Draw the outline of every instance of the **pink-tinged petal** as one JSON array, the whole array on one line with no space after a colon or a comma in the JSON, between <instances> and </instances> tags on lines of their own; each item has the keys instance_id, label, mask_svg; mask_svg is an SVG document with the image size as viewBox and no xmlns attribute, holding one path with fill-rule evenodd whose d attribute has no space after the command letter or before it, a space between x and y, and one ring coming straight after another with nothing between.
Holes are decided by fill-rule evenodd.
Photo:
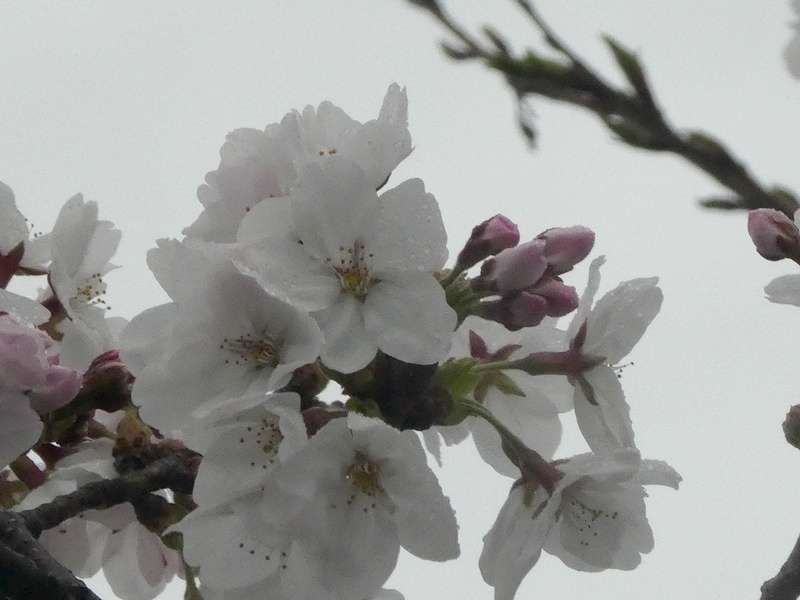
<instances>
[{"instance_id":1,"label":"pink-tinged petal","mask_svg":"<svg viewBox=\"0 0 800 600\"><path fill-rule=\"evenodd\" d=\"M81 373L74 369L54 364L48 371L45 383L32 389L29 394L31 407L39 414L45 414L57 409L71 401L81 388L83 379Z\"/></svg>"},{"instance_id":2,"label":"pink-tinged petal","mask_svg":"<svg viewBox=\"0 0 800 600\"><path fill-rule=\"evenodd\" d=\"M584 395L580 386L576 385L574 402L576 419L580 429L590 448L596 453L606 453L623 448L635 448L634 436L630 414L630 407L626 401L622 387L613 369L606 365L601 365L583 373L587 383L591 386L596 404L592 404Z\"/></svg>"},{"instance_id":3,"label":"pink-tinged petal","mask_svg":"<svg viewBox=\"0 0 800 600\"><path fill-rule=\"evenodd\" d=\"M380 197L380 219L377 236L371 251L374 255L373 262L376 275L391 270L411 270L434 271L442 269L448 257L447 246L447 237L438 205L433 195L425 192L424 183L419 179L412 179L403 182L394 188L384 192Z\"/></svg>"},{"instance_id":4,"label":"pink-tinged petal","mask_svg":"<svg viewBox=\"0 0 800 600\"><path fill-rule=\"evenodd\" d=\"M551 268L557 275L571 270L579 262L586 258L594 246L595 236L594 231L582 226L552 228L538 235L537 238L546 242L545 256Z\"/></svg>"},{"instance_id":5,"label":"pink-tinged petal","mask_svg":"<svg viewBox=\"0 0 800 600\"><path fill-rule=\"evenodd\" d=\"M375 344L385 353L406 362L416 364L432 364L444 358L449 350L456 323L456 314L446 302L444 292L437 280L429 273L395 272L391 277L375 285L370 291L364 303L364 320L366 328Z\"/></svg>"},{"instance_id":6,"label":"pink-tinged petal","mask_svg":"<svg viewBox=\"0 0 800 600\"><path fill-rule=\"evenodd\" d=\"M334 156L319 164L310 164L300 173L297 186L292 193L292 214L295 231L303 242L303 249L316 259L324 261L327 257L338 261L341 251L351 249L358 242L367 243L366 235L371 235L378 223L380 205L374 188L366 179L360 168L353 162Z\"/></svg>"},{"instance_id":7,"label":"pink-tinged petal","mask_svg":"<svg viewBox=\"0 0 800 600\"><path fill-rule=\"evenodd\" d=\"M323 363L330 368L343 373L350 373L365 367L374 357L377 351L376 342L371 334L365 327L363 309L362 305L352 296L345 294L341 294L338 299L331 307L313 314L317 321L323 334L324 342L320 357Z\"/></svg>"},{"instance_id":8,"label":"pink-tinged petal","mask_svg":"<svg viewBox=\"0 0 800 600\"><path fill-rule=\"evenodd\" d=\"M37 443L43 430L43 424L36 412L30 408L28 398L17 392L2 392L0 396L0 466L5 466L15 459L29 450L33 445Z\"/></svg>"},{"instance_id":9,"label":"pink-tinged petal","mask_svg":"<svg viewBox=\"0 0 800 600\"><path fill-rule=\"evenodd\" d=\"M800 306L800 275L796 274L790 274L778 277L772 281L765 287L765 291L767 299L774 303Z\"/></svg>"}]
</instances>

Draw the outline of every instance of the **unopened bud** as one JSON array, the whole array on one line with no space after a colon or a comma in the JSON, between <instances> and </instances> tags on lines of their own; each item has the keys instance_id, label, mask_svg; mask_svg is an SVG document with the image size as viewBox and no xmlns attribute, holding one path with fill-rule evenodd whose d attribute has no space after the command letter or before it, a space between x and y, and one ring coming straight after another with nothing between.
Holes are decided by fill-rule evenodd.
<instances>
[{"instance_id":1,"label":"unopened bud","mask_svg":"<svg viewBox=\"0 0 800 600\"><path fill-rule=\"evenodd\" d=\"M575 226L563 228L551 228L538 235L535 239L545 241L544 255L553 272L559 274L569 271L578 263L587 257L593 247L595 240L595 235L593 231L583 226Z\"/></svg>"},{"instance_id":2,"label":"unopened bud","mask_svg":"<svg viewBox=\"0 0 800 600\"><path fill-rule=\"evenodd\" d=\"M107 412L112 412L122 409L130 404L132 386L134 378L120 358L118 350L110 350L95 358L84 375L83 382L83 388L79 395L86 408L102 409Z\"/></svg>"},{"instance_id":3,"label":"unopened bud","mask_svg":"<svg viewBox=\"0 0 800 600\"><path fill-rule=\"evenodd\" d=\"M541 240L533 240L512 248L506 249L484 262L479 276L472 280L472 288L477 291L492 291L501 293L525 289L535 284L547 270L548 263L544 256L545 242Z\"/></svg>"},{"instance_id":4,"label":"unopened bud","mask_svg":"<svg viewBox=\"0 0 800 600\"><path fill-rule=\"evenodd\" d=\"M782 212L772 209L762 208L751 211L748 216L748 231L758 253L767 260L776 261L789 257L794 259L800 255L800 233L794 222Z\"/></svg>"},{"instance_id":5,"label":"unopened bud","mask_svg":"<svg viewBox=\"0 0 800 600\"><path fill-rule=\"evenodd\" d=\"M473 228L471 236L459 254L456 265L459 271L465 270L481 261L506 249L516 246L519 242L520 237L517 225L504 216L498 214Z\"/></svg>"},{"instance_id":6,"label":"unopened bud","mask_svg":"<svg viewBox=\"0 0 800 600\"><path fill-rule=\"evenodd\" d=\"M579 297L574 287L565 285L559 278L553 277L541 281L535 286L527 291L544 298L547 303L546 315L552 317L562 317L576 310L579 303Z\"/></svg>"},{"instance_id":7,"label":"unopened bud","mask_svg":"<svg viewBox=\"0 0 800 600\"><path fill-rule=\"evenodd\" d=\"M782 425L786 440L790 444L800 450L800 405L795 405L790 408Z\"/></svg>"},{"instance_id":8,"label":"unopened bud","mask_svg":"<svg viewBox=\"0 0 800 600\"><path fill-rule=\"evenodd\" d=\"M531 327L539 324L547 314L548 304L547 300L542 296L524 291L519 291L506 295L499 299L481 302L473 313L482 318L500 323L512 332L525 327Z\"/></svg>"}]
</instances>

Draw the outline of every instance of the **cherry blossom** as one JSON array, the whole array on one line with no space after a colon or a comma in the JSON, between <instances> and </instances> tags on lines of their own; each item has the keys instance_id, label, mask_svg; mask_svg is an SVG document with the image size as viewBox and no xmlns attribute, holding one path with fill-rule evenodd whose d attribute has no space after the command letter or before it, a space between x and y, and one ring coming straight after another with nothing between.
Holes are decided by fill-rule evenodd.
<instances>
[{"instance_id":1,"label":"cherry blossom","mask_svg":"<svg viewBox=\"0 0 800 600\"><path fill-rule=\"evenodd\" d=\"M559 557L568 567L585 571L612 569L631 570L640 563L642 555L653 549L653 537L645 512L643 485L666 485L677 489L681 477L665 463L657 461L642 461L636 449L622 449L606 455L584 454L557 464L563 475L551 493L535 482L521 480L515 483L493 526L484 538L484 547L480 560L481 572L486 582L495 587L495 600L511 600L522 580L538 560L542 550Z\"/></svg>"},{"instance_id":2,"label":"cherry blossom","mask_svg":"<svg viewBox=\"0 0 800 600\"><path fill-rule=\"evenodd\" d=\"M122 357L137 378L133 388L133 402L140 406L142 419L165 431L187 427L193 415L198 418L222 402L255 392L266 393L288 383L294 369L316 360L322 340L317 324L307 315L269 295L251 278L239 272L219 249L187 242L163 241L148 254L148 262L157 278L175 302L137 316L123 333L121 340Z\"/></svg>"},{"instance_id":3,"label":"cherry blossom","mask_svg":"<svg viewBox=\"0 0 800 600\"><path fill-rule=\"evenodd\" d=\"M310 165L300 174L299 185L292 195L293 230L302 242L291 236L267 238L244 251L243 271L254 274L267 291L312 313L321 327L326 342L320 357L326 365L340 372L351 372L367 366L378 350L406 362L431 365L445 356L456 321L455 313L446 303L444 291L432 273L443 267L447 256L446 236L436 201L419 180L409 180L378 196L358 165L341 157L331 157L323 163Z\"/></svg>"},{"instance_id":4,"label":"cherry blossom","mask_svg":"<svg viewBox=\"0 0 800 600\"><path fill-rule=\"evenodd\" d=\"M589 280L578 309L568 329L568 335L584 357L602 358L601 363L573 378L575 388L574 405L578 424L590 448L598 453L616 448L634 447L634 437L630 416L630 409L613 366L630 353L660 309L664 294L657 286L658 278L641 278L624 282L606 294L593 306L593 301L600 282L600 266L606 261L603 256L591 262Z\"/></svg>"},{"instance_id":5,"label":"cherry blossom","mask_svg":"<svg viewBox=\"0 0 800 600\"><path fill-rule=\"evenodd\" d=\"M274 207L278 200L263 201L287 196L296 182L297 174L306 164L321 162L332 156L346 157L357 163L375 190L385 182L391 172L411 151L411 141L407 126L407 99L405 90L393 83L386 94L378 118L363 124L351 118L341 109L326 101L316 109L308 105L302 112L292 111L278 123L270 125L263 131L252 129L239 129L230 133L220 152L221 160L219 168L206 176L206 184L198 188L198 197L204 207L203 214L183 232L188 236L219 243L234 242L239 225L245 217L252 222L246 228L260 230L260 224L267 223L272 228L279 227L283 220L276 222Z\"/></svg>"},{"instance_id":6,"label":"cherry blossom","mask_svg":"<svg viewBox=\"0 0 800 600\"><path fill-rule=\"evenodd\" d=\"M434 475L426 463L424 452L414 432L400 432L378 420L351 413L344 419L334 419L311 438L308 443L275 470L274 483L263 492L262 511L266 522L283 528L296 543L291 550L295 560L305 563L305 571L325 588L345 598L372 597L394 569L400 546L419 557L439 561L455 558L459 552L455 516Z\"/></svg>"}]
</instances>

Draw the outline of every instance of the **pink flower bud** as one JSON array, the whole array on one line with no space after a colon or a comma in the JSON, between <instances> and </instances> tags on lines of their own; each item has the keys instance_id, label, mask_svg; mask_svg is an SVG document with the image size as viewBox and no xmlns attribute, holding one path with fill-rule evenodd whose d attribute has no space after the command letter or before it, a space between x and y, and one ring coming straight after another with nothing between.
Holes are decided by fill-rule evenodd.
<instances>
[{"instance_id":1,"label":"pink flower bud","mask_svg":"<svg viewBox=\"0 0 800 600\"><path fill-rule=\"evenodd\" d=\"M84 375L83 380L83 389L80 394L85 407L98 408L108 412L112 412L123 409L130 404L131 390L134 380L133 376L120 358L118 350L109 350L94 359Z\"/></svg>"},{"instance_id":2,"label":"pink flower bud","mask_svg":"<svg viewBox=\"0 0 800 600\"><path fill-rule=\"evenodd\" d=\"M795 223L782 212L772 209L761 208L751 211L748 216L748 231L758 253L767 260L776 261L793 255L797 256L800 251L800 233Z\"/></svg>"},{"instance_id":3,"label":"pink flower bud","mask_svg":"<svg viewBox=\"0 0 800 600\"><path fill-rule=\"evenodd\" d=\"M500 323L510 330L515 331L525 327L529 327L537 325L543 320L547 313L548 304L546 299L541 296L524 291L519 291L495 300L481 302L475 312L476 315L482 318Z\"/></svg>"},{"instance_id":4,"label":"pink flower bud","mask_svg":"<svg viewBox=\"0 0 800 600\"><path fill-rule=\"evenodd\" d=\"M553 272L557 275L569 271L578 263L588 256L594 246L595 236L594 231L582 226L575 226L564 228L551 228L538 235L535 239L545 241L544 255Z\"/></svg>"},{"instance_id":5,"label":"pink flower bud","mask_svg":"<svg viewBox=\"0 0 800 600\"><path fill-rule=\"evenodd\" d=\"M517 225L504 216L499 214L478 225L472 231L471 236L459 254L457 261L457 267L459 271L465 270L481 261L506 249L516 246L519 242L520 237Z\"/></svg>"},{"instance_id":6,"label":"pink flower bud","mask_svg":"<svg viewBox=\"0 0 800 600\"><path fill-rule=\"evenodd\" d=\"M480 275L472 280L472 287L477 291L492 291L502 293L525 289L535 284L547 270L548 263L544 256L545 242L541 240L534 240L502 251L496 256L487 260L483 264Z\"/></svg>"},{"instance_id":7,"label":"pink flower bud","mask_svg":"<svg viewBox=\"0 0 800 600\"><path fill-rule=\"evenodd\" d=\"M565 285L558 277L544 279L528 291L544 298L547 302L547 316L554 317L562 317L576 310L579 303L579 297L574 287Z\"/></svg>"}]
</instances>

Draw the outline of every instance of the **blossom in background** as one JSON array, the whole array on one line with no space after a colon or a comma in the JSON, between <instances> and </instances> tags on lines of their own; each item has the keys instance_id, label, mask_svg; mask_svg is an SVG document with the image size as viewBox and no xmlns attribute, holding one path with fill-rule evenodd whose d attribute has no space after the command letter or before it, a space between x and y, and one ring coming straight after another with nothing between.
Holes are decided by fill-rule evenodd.
<instances>
[{"instance_id":1,"label":"blossom in background","mask_svg":"<svg viewBox=\"0 0 800 600\"><path fill-rule=\"evenodd\" d=\"M294 369L317 360L322 340L320 331L313 319L306 314L267 294L255 280L239 272L219 249L207 245L164 240L148 254L148 263L161 284L174 301L170 304L138 315L123 333L120 341L123 360L129 362L136 379L133 389L133 402L139 406L144 421L165 431L183 428L222 402L252 393L264 394L288 383Z\"/></svg>"},{"instance_id":2,"label":"blossom in background","mask_svg":"<svg viewBox=\"0 0 800 600\"><path fill-rule=\"evenodd\" d=\"M660 309L664 297L656 277L635 279L622 283L605 295L593 305L594 298L600 283L600 267L606 260L600 256L591 263L588 283L577 311L568 329L568 337L584 357L602 359L601 363L573 378L575 390L574 403L577 422L584 437L593 451L600 452L635 446L629 406L613 366L630 353Z\"/></svg>"},{"instance_id":3,"label":"blossom in background","mask_svg":"<svg viewBox=\"0 0 800 600\"><path fill-rule=\"evenodd\" d=\"M323 163L310 165L303 170L291 198L292 230L295 234L263 239L257 245L245 248L241 267L244 272L253 274L268 292L313 314L322 329L325 341L320 357L328 367L344 373L355 371L369 364L378 350L406 362L418 364L433 364L445 356L456 322L455 312L447 305L443 289L432 273L443 267L447 256L446 235L435 198L426 192L421 180L409 180L379 196L358 165L344 158L331 157Z\"/></svg>"},{"instance_id":4,"label":"blossom in background","mask_svg":"<svg viewBox=\"0 0 800 600\"><path fill-rule=\"evenodd\" d=\"M0 262L11 254L19 244L23 244L24 250L17 265L31 269L42 270L50 260L50 235L35 233L31 236L30 226L27 220L17 208L13 191L5 183L0 182L0 236ZM13 273L5 273L5 264L0 269L1 281L7 281Z\"/></svg>"},{"instance_id":5,"label":"blossom in background","mask_svg":"<svg viewBox=\"0 0 800 600\"><path fill-rule=\"evenodd\" d=\"M558 414L572 409L573 388L563 375L546 375L532 376L520 370L510 370L485 372L472 397L481 403L505 426L528 446L547 458L552 457L560 442L562 428ZM500 324L469 316L457 330L450 353L453 358L469 356L481 363L490 363L496 360L512 360L537 351L555 351L565 344L565 332L556 328L556 319L547 319L537 326L512 333ZM482 418L468 417L461 426L469 430L482 458L501 474L517 478L520 470L512 464L503 451L500 438L493 426ZM511 387L517 388L513 394Z\"/></svg>"},{"instance_id":6,"label":"blossom in background","mask_svg":"<svg viewBox=\"0 0 800 600\"><path fill-rule=\"evenodd\" d=\"M241 222L245 217L252 222L246 227L260 231L260 225L266 223L270 230L279 229L287 221L277 218L271 203L263 200L286 197L296 182L297 175L307 164L323 162L330 156L344 157L358 164L375 190L385 182L391 172L411 151L411 140L407 125L407 99L405 90L393 83L386 94L378 118L362 124L346 115L343 110L325 101L316 110L309 105L302 112L292 111L279 123L270 125L263 131L252 129L239 129L230 133L220 152L221 160L219 168L206 176L206 184L198 188L198 197L205 209L195 222L184 230L184 235L218 243L234 242Z\"/></svg>"},{"instance_id":7,"label":"blossom in background","mask_svg":"<svg viewBox=\"0 0 800 600\"><path fill-rule=\"evenodd\" d=\"M795 20L791 25L794 32L794 36L787 45L784 51L784 57L787 68L792 76L796 78L800 78L800 18L800 0L792 0L791 4L795 14Z\"/></svg>"},{"instance_id":8,"label":"blossom in background","mask_svg":"<svg viewBox=\"0 0 800 600\"><path fill-rule=\"evenodd\" d=\"M121 238L121 232L115 228L111 222L98 220L98 207L95 201L84 202L82 195L78 194L67 201L62 208L54 226L52 234L53 259L50 267L49 280L55 294L71 319L81 320L94 327L100 327L105 318L106 306L103 297L107 287L102 277L115 267L109 262L116 250Z\"/></svg>"},{"instance_id":9,"label":"blossom in background","mask_svg":"<svg viewBox=\"0 0 800 600\"><path fill-rule=\"evenodd\" d=\"M631 570L641 562L641 555L653 549L653 537L645 512L643 485L666 485L677 489L681 478L672 468L660 461L642 461L637 450L622 449L605 455L584 454L557 464L563 475L551 493L532 481L519 481L514 485L493 526L484 538L484 547L479 564L484 580L495 588L495 600L511 600L524 577L537 562L542 550L559 557L569 567L584 571L599 571L607 569Z\"/></svg>"}]
</instances>

